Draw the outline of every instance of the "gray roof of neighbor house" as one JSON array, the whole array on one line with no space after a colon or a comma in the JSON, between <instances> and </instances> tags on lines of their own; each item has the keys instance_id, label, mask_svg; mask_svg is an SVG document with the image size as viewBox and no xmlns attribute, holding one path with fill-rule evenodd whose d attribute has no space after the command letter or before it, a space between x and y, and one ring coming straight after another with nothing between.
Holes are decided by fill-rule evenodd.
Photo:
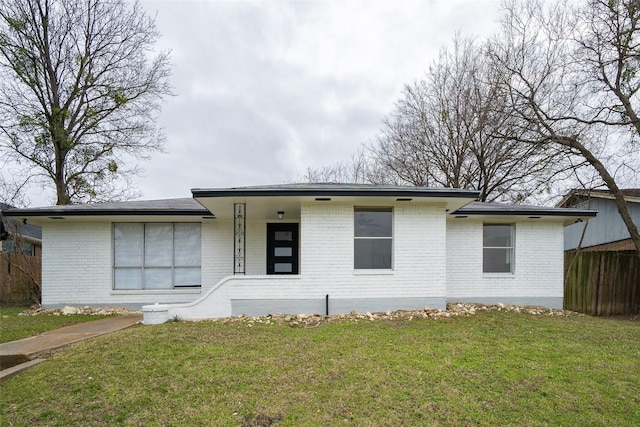
<instances>
[{"instance_id":1,"label":"gray roof of neighbor house","mask_svg":"<svg viewBox=\"0 0 640 427\"><path fill-rule=\"evenodd\" d=\"M557 207L571 207L576 205L591 198L606 199L615 199L615 198L611 191L607 189L572 189L558 202ZM620 190L627 202L636 203L640 203L640 188L630 188Z\"/></svg>"},{"instance_id":2,"label":"gray roof of neighbor house","mask_svg":"<svg viewBox=\"0 0 640 427\"><path fill-rule=\"evenodd\" d=\"M0 221L2 221L4 228L11 233L18 233L24 237L29 237L34 239L41 240L42 238L42 231L41 227L30 224L22 224L18 221L10 218L6 215L6 211L10 209L15 209L15 207L4 203L0 203Z\"/></svg>"},{"instance_id":3,"label":"gray roof of neighbor house","mask_svg":"<svg viewBox=\"0 0 640 427\"><path fill-rule=\"evenodd\" d=\"M588 208L598 210L598 217L590 221L588 225L571 225L565 228L564 238L565 250L572 250L578 248L598 248L598 250L633 250L633 244L630 237L629 231L620 214L613 194L608 190L574 189L568 193L557 206ZM640 226L640 189L621 189L624 196L629 214L636 225Z\"/></svg>"}]
</instances>

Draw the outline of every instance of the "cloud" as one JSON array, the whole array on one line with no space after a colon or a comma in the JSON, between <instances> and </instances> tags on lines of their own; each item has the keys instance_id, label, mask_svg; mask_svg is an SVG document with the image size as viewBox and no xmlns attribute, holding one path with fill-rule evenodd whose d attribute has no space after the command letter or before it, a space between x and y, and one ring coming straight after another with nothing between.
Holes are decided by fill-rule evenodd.
<instances>
[{"instance_id":1,"label":"cloud","mask_svg":"<svg viewBox=\"0 0 640 427\"><path fill-rule=\"evenodd\" d=\"M361 144L373 139L380 130L384 116L390 112L404 85L421 77L442 47L451 42L456 31L481 35L491 32L500 0L368 1L271 1L142 1L141 5L156 21L161 36L157 48L172 51L174 97L167 99L158 123L167 135L166 154L157 154L140 165L146 173L135 181L145 199L188 196L192 187L219 187L279 183L302 176L307 167L318 167L349 159Z\"/></svg>"}]
</instances>

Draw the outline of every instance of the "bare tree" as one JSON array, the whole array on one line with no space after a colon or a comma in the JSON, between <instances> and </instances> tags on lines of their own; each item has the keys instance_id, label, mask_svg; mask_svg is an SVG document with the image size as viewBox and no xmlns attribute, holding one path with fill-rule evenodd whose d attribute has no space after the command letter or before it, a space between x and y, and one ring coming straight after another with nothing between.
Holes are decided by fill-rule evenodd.
<instances>
[{"instance_id":1,"label":"bare tree","mask_svg":"<svg viewBox=\"0 0 640 427\"><path fill-rule=\"evenodd\" d=\"M127 167L124 163L127 158L146 158L150 152L162 149L164 138L154 125L162 97L170 94L168 52L153 56L152 49L158 36L153 19L146 16L138 4L118 0L0 0L0 139L0 154L11 162L14 168L12 172L28 179L31 184L46 184L55 188L57 204L131 197L130 176L137 172L137 166Z\"/></svg>"},{"instance_id":2,"label":"bare tree","mask_svg":"<svg viewBox=\"0 0 640 427\"><path fill-rule=\"evenodd\" d=\"M371 179L370 160L367 156L365 147L361 146L355 155L352 156L348 162L338 162L332 165L318 168L308 168L302 179L303 182L312 183L371 183Z\"/></svg>"},{"instance_id":3,"label":"bare tree","mask_svg":"<svg viewBox=\"0 0 640 427\"><path fill-rule=\"evenodd\" d=\"M554 178L563 168L564 152L553 147L520 144L516 135L512 139L510 135L521 131L510 114L507 93L500 85L483 51L484 46L469 39L455 37L453 50L443 49L438 59L429 69L422 80L405 87L403 97L396 103L394 111L385 119L383 131L371 149L375 170L378 176L385 176L393 180L419 186L438 186L476 189L481 191L480 201L496 200L523 201L535 194L548 189Z\"/></svg>"},{"instance_id":4,"label":"bare tree","mask_svg":"<svg viewBox=\"0 0 640 427\"><path fill-rule=\"evenodd\" d=\"M638 169L637 153L640 124L637 114L639 101L640 76L637 72L640 58L638 22L640 15L640 4L635 0L589 0L575 9L562 2L546 4L540 1L526 2L510 1L504 4L502 31L490 44L491 57L497 74L502 76L502 85L509 94L510 111L519 124L518 141L537 147L557 146L567 149L583 158L597 173L615 197L617 206L640 256L640 235L629 214L626 203L612 172L617 166L612 160L613 155L625 156L625 167Z\"/></svg>"},{"instance_id":5,"label":"bare tree","mask_svg":"<svg viewBox=\"0 0 640 427\"><path fill-rule=\"evenodd\" d=\"M0 175L0 204L5 203L3 204L19 207L23 207L28 205L25 193L25 188L27 184L27 180L17 181L15 176L11 181L4 179L2 175Z\"/></svg>"}]
</instances>

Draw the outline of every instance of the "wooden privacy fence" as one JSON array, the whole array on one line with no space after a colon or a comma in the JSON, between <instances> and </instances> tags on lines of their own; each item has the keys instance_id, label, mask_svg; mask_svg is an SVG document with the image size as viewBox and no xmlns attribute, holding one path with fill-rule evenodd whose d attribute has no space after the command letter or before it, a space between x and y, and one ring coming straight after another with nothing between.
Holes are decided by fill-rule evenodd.
<instances>
[{"instance_id":1,"label":"wooden privacy fence","mask_svg":"<svg viewBox=\"0 0 640 427\"><path fill-rule=\"evenodd\" d=\"M640 262L635 251L604 252L583 252L567 251L565 258L564 308L570 310L598 316L640 314Z\"/></svg>"},{"instance_id":2,"label":"wooden privacy fence","mask_svg":"<svg viewBox=\"0 0 640 427\"><path fill-rule=\"evenodd\" d=\"M39 303L41 296L40 288L41 278L41 257L5 252L0 252L0 304L5 305L9 305L30 304Z\"/></svg>"}]
</instances>

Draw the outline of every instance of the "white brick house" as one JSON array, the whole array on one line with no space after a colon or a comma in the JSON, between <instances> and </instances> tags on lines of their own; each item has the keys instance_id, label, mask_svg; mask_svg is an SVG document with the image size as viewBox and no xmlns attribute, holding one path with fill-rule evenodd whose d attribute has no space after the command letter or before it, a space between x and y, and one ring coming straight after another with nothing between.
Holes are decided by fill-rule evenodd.
<instances>
[{"instance_id":1,"label":"white brick house","mask_svg":"<svg viewBox=\"0 0 640 427\"><path fill-rule=\"evenodd\" d=\"M145 323L158 323L176 315L181 318L204 318L275 313L334 313L355 311L380 311L428 307L444 309L447 302L461 301L493 303L497 302L562 307L563 289L563 226L596 215L595 211L473 202L479 193L466 190L364 185L308 184L220 189L193 189L194 198L20 209L5 214L43 227L43 305L52 307L66 305L145 306Z\"/></svg>"}]
</instances>

